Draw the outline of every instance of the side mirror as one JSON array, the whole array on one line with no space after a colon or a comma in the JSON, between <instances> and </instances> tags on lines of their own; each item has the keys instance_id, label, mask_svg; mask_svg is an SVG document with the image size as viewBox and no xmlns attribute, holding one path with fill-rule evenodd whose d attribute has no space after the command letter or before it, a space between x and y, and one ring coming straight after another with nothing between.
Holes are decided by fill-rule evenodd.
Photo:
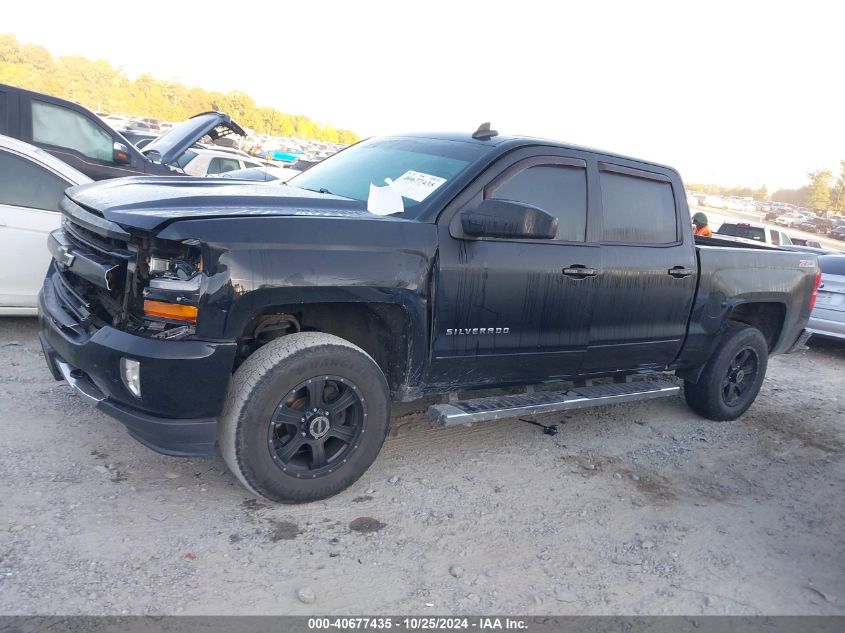
<instances>
[{"instance_id":1,"label":"side mirror","mask_svg":"<svg viewBox=\"0 0 845 633\"><path fill-rule=\"evenodd\" d=\"M459 214L464 235L472 237L489 237L519 239L552 239L556 236L559 220L542 209L523 203L505 200L486 199L475 209L465 211Z\"/></svg>"},{"instance_id":2,"label":"side mirror","mask_svg":"<svg viewBox=\"0 0 845 633\"><path fill-rule=\"evenodd\" d=\"M113 145L113 161L118 164L131 164L131 159L128 149L123 143L115 142Z\"/></svg>"}]
</instances>

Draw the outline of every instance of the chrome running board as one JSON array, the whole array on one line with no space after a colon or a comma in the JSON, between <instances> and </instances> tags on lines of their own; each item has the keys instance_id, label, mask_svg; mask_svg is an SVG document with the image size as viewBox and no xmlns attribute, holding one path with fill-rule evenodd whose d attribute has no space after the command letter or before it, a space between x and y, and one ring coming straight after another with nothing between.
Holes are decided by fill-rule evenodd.
<instances>
[{"instance_id":1,"label":"chrome running board","mask_svg":"<svg viewBox=\"0 0 845 633\"><path fill-rule=\"evenodd\" d=\"M673 396L679 393L680 387L671 381L658 379L623 383L614 383L575 387L566 391L544 392L532 392L514 395L486 397L445 403L430 406L428 410L429 417L444 426L450 426L502 419L525 415L531 416L559 411Z\"/></svg>"}]
</instances>

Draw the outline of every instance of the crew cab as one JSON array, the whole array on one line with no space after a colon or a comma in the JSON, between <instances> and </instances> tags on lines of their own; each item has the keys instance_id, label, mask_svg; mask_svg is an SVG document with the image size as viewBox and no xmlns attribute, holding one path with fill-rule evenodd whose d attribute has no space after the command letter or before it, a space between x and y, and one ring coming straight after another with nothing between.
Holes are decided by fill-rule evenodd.
<instances>
[{"instance_id":1,"label":"crew cab","mask_svg":"<svg viewBox=\"0 0 845 633\"><path fill-rule=\"evenodd\" d=\"M692 236L683 182L675 169L651 162L545 140L501 136L484 125L474 134L412 135L369 139L346 149L279 186L247 185L224 179L128 178L70 188L62 202L63 226L49 237L54 260L40 295L40 336L51 373L126 426L130 434L151 448L170 455L221 454L238 479L253 493L284 503L320 499L350 486L376 458L388 429L391 402L449 394L448 400L431 406L430 417L445 426L679 394L680 386L667 372L683 380L685 400L697 413L714 420L735 420L751 406L764 378L768 357L800 347L819 281L816 256ZM526 393L474 398L474 389L525 386Z\"/></svg>"},{"instance_id":2,"label":"crew cab","mask_svg":"<svg viewBox=\"0 0 845 633\"><path fill-rule=\"evenodd\" d=\"M205 136L214 140L230 134L245 136L244 130L225 113L209 112L199 114L172 128L146 145L141 150L88 109L78 104L60 98L0 83L0 133L41 148L92 179L97 180L142 174L161 175L184 175L177 161L188 148Z\"/></svg>"}]
</instances>

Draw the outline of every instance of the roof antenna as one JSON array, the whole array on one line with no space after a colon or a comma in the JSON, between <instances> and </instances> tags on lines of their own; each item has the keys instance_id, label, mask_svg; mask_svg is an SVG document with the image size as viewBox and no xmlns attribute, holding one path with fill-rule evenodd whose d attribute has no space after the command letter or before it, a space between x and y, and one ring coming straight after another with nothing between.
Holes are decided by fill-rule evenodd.
<instances>
[{"instance_id":1,"label":"roof antenna","mask_svg":"<svg viewBox=\"0 0 845 633\"><path fill-rule=\"evenodd\" d=\"M472 138L479 140L487 140L498 135L498 133L496 130L492 130L490 122L484 122L479 126L477 130L473 133Z\"/></svg>"}]
</instances>

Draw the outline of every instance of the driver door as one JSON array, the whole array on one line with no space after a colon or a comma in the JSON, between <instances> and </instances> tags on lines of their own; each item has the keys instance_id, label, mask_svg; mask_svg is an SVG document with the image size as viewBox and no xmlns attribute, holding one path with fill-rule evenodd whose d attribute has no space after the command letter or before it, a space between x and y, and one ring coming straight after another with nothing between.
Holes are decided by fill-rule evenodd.
<instances>
[{"instance_id":1,"label":"driver door","mask_svg":"<svg viewBox=\"0 0 845 633\"><path fill-rule=\"evenodd\" d=\"M576 376L589 344L589 325L601 257L599 247L590 241L587 164L577 153L549 148L547 156L536 156L536 150L523 150L496 163L442 213L439 228L439 262L434 283L434 312L429 383L440 387L458 383L462 386L522 383ZM476 208L482 200L491 198L511 200L539 207L559 219L558 233L554 239L510 239L464 236L459 213Z\"/></svg>"}]
</instances>

